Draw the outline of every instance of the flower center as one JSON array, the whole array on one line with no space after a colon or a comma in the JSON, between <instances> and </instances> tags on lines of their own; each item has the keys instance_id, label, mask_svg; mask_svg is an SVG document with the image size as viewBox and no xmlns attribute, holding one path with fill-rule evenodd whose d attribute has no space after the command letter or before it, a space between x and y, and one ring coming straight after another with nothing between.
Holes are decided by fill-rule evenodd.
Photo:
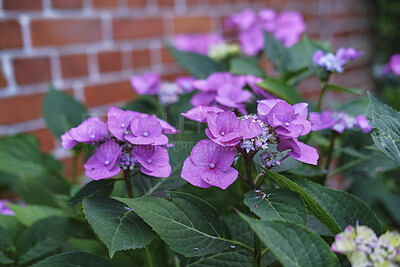
<instances>
[{"instance_id":1,"label":"flower center","mask_svg":"<svg viewBox=\"0 0 400 267\"><path fill-rule=\"evenodd\" d=\"M151 164L152 162L152 160L151 159L147 159L148 164Z\"/></svg>"},{"instance_id":2,"label":"flower center","mask_svg":"<svg viewBox=\"0 0 400 267\"><path fill-rule=\"evenodd\" d=\"M221 134L222 137L223 135L224 137L225 133L223 130L220 134Z\"/></svg>"},{"instance_id":3,"label":"flower center","mask_svg":"<svg viewBox=\"0 0 400 267\"><path fill-rule=\"evenodd\" d=\"M110 164L110 163L107 159L104 163L106 166Z\"/></svg>"},{"instance_id":4,"label":"flower center","mask_svg":"<svg viewBox=\"0 0 400 267\"><path fill-rule=\"evenodd\" d=\"M148 137L150 135L146 132L144 132L143 135L144 137Z\"/></svg>"},{"instance_id":5,"label":"flower center","mask_svg":"<svg viewBox=\"0 0 400 267\"><path fill-rule=\"evenodd\" d=\"M285 126L289 126L289 122L285 122L284 124Z\"/></svg>"},{"instance_id":6,"label":"flower center","mask_svg":"<svg viewBox=\"0 0 400 267\"><path fill-rule=\"evenodd\" d=\"M216 167L214 163L210 163L209 165L210 169L214 169Z\"/></svg>"},{"instance_id":7,"label":"flower center","mask_svg":"<svg viewBox=\"0 0 400 267\"><path fill-rule=\"evenodd\" d=\"M124 128L125 126L125 124L123 122L121 125L121 128Z\"/></svg>"},{"instance_id":8,"label":"flower center","mask_svg":"<svg viewBox=\"0 0 400 267\"><path fill-rule=\"evenodd\" d=\"M94 139L95 137L95 135L93 134L89 136L91 137L89 138Z\"/></svg>"}]
</instances>

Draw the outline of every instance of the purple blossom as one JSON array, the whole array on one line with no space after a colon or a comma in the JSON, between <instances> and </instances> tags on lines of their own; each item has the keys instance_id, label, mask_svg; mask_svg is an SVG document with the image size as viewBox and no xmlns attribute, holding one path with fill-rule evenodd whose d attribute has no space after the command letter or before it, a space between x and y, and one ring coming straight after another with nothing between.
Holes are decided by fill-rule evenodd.
<instances>
[{"instance_id":1,"label":"purple blossom","mask_svg":"<svg viewBox=\"0 0 400 267\"><path fill-rule=\"evenodd\" d=\"M281 139L277 147L277 150L281 152L288 150L287 154L300 161L308 164L317 165L317 162L319 157L318 153L316 149L301 142L300 142L295 138L288 138L286 139Z\"/></svg>"},{"instance_id":2,"label":"purple blossom","mask_svg":"<svg viewBox=\"0 0 400 267\"><path fill-rule=\"evenodd\" d=\"M61 144L65 149L70 149L74 147L78 142L70 136L69 131L60 136L62 141Z\"/></svg>"},{"instance_id":3,"label":"purple blossom","mask_svg":"<svg viewBox=\"0 0 400 267\"><path fill-rule=\"evenodd\" d=\"M255 27L250 30L241 32L239 34L239 38L240 44L244 54L251 56L257 55L263 48L264 46L264 33L262 29L257 27Z\"/></svg>"},{"instance_id":4,"label":"purple blossom","mask_svg":"<svg viewBox=\"0 0 400 267\"><path fill-rule=\"evenodd\" d=\"M309 133L311 129L311 123L307 119L308 110L307 108L308 104L304 103L295 104L294 106L289 105L289 104L282 100L264 100L259 102L258 109L259 118L263 121L267 123L271 126L276 128L276 133L284 136L291 137L297 137Z\"/></svg>"},{"instance_id":5,"label":"purple blossom","mask_svg":"<svg viewBox=\"0 0 400 267\"><path fill-rule=\"evenodd\" d=\"M364 54L364 52L357 51L353 48L347 48L349 49L341 48L336 51L336 55L335 55L331 53L325 53L321 50L320 49L315 52L313 56L313 62L318 65L325 68L329 71L334 71L340 73L344 72L343 71L343 67L348 61L357 59L360 56Z\"/></svg>"},{"instance_id":6,"label":"purple blossom","mask_svg":"<svg viewBox=\"0 0 400 267\"><path fill-rule=\"evenodd\" d=\"M132 154L137 160L141 165L140 169L142 173L152 176L157 177L168 177L171 173L171 167L169 163L169 156L166 148L159 146L152 146L148 145L146 146L138 145L133 148Z\"/></svg>"},{"instance_id":7,"label":"purple blossom","mask_svg":"<svg viewBox=\"0 0 400 267\"><path fill-rule=\"evenodd\" d=\"M235 149L223 147L209 140L203 140L198 142L191 152L191 154L185 161L182 168L181 177L193 185L204 188L214 186L225 189L237 179L238 171L231 167L235 157Z\"/></svg>"},{"instance_id":8,"label":"purple blossom","mask_svg":"<svg viewBox=\"0 0 400 267\"><path fill-rule=\"evenodd\" d=\"M107 119L108 117L107 123L108 129L118 140L123 141L125 140L124 136L125 136L132 120L135 116L140 116L139 113L131 111L124 111L118 108L111 106L107 114Z\"/></svg>"},{"instance_id":9,"label":"purple blossom","mask_svg":"<svg viewBox=\"0 0 400 267\"><path fill-rule=\"evenodd\" d=\"M178 130L167 122L163 120L159 119L158 120L162 128L162 133L165 134L176 134L180 132L179 130Z\"/></svg>"},{"instance_id":10,"label":"purple blossom","mask_svg":"<svg viewBox=\"0 0 400 267\"><path fill-rule=\"evenodd\" d=\"M372 129L372 128L369 124L369 122L367 118L363 115L361 114L357 116L356 116L355 120L356 120L355 124L361 129L363 133L367 133L371 131Z\"/></svg>"},{"instance_id":11,"label":"purple blossom","mask_svg":"<svg viewBox=\"0 0 400 267\"><path fill-rule=\"evenodd\" d=\"M236 27L241 30L244 31L248 30L254 27L257 22L257 15L254 11L250 9L246 9L241 12L233 14L230 18L229 16L229 21L228 25L231 26Z\"/></svg>"},{"instance_id":12,"label":"purple blossom","mask_svg":"<svg viewBox=\"0 0 400 267\"><path fill-rule=\"evenodd\" d=\"M140 76L131 76L130 81L132 86L139 95L154 95L158 94L159 91L161 86L161 79L158 73L150 72Z\"/></svg>"},{"instance_id":13,"label":"purple blossom","mask_svg":"<svg viewBox=\"0 0 400 267\"><path fill-rule=\"evenodd\" d=\"M231 111L225 111L227 112L213 113L208 113L207 120L208 126L209 128L205 130L208 137L214 142L222 146L235 146L239 143L241 139L246 138L252 138L262 133L262 129L257 123L253 123L251 119L247 120L240 121L235 114Z\"/></svg>"},{"instance_id":14,"label":"purple blossom","mask_svg":"<svg viewBox=\"0 0 400 267\"><path fill-rule=\"evenodd\" d=\"M108 132L106 123L104 123L101 119L97 118L89 118L81 123L78 127L70 129L68 132L69 136L64 133L64 144L70 147L73 143L72 139L78 142L89 143L95 141L99 141L104 139Z\"/></svg>"},{"instance_id":15,"label":"purple blossom","mask_svg":"<svg viewBox=\"0 0 400 267\"><path fill-rule=\"evenodd\" d=\"M168 142L168 138L162 134L163 129L159 121L156 116L152 115L145 115L140 117L136 115L132 120L130 124L130 129L132 133L125 135L125 139L129 142L133 144L140 145L166 145Z\"/></svg>"},{"instance_id":16,"label":"purple blossom","mask_svg":"<svg viewBox=\"0 0 400 267\"><path fill-rule=\"evenodd\" d=\"M6 204L11 202L7 200L0 200L0 214L12 216L14 215L14 213Z\"/></svg>"},{"instance_id":17,"label":"purple blossom","mask_svg":"<svg viewBox=\"0 0 400 267\"><path fill-rule=\"evenodd\" d=\"M275 11L271 9L261 9L258 15L259 17L259 22L262 28L267 31L269 32L273 32L275 30L276 26L275 20L276 20L277 15Z\"/></svg>"},{"instance_id":18,"label":"purple blossom","mask_svg":"<svg viewBox=\"0 0 400 267\"><path fill-rule=\"evenodd\" d=\"M225 111L215 106L198 106L194 108L185 113L181 113L182 116L191 120L199 122L207 122L207 119L208 113L212 112L213 113L219 113Z\"/></svg>"},{"instance_id":19,"label":"purple blossom","mask_svg":"<svg viewBox=\"0 0 400 267\"><path fill-rule=\"evenodd\" d=\"M400 76L400 54L395 54L397 55L393 55L390 60L389 65L390 65L390 69L391 69L393 73L399 76Z\"/></svg>"},{"instance_id":20,"label":"purple blossom","mask_svg":"<svg viewBox=\"0 0 400 267\"><path fill-rule=\"evenodd\" d=\"M363 115L359 115L355 117L352 116L343 111L339 111L333 112L328 110L321 113L315 113L313 112L309 114L309 119L312 125L311 128L312 131L317 131L327 129L331 129L339 133L343 133L347 129L354 129L354 127L358 127L365 133L369 132L372 128L369 124L368 119Z\"/></svg>"},{"instance_id":21,"label":"purple blossom","mask_svg":"<svg viewBox=\"0 0 400 267\"><path fill-rule=\"evenodd\" d=\"M245 115L245 111L243 103L247 101L251 98L252 95L249 91L241 89L243 88L239 86L235 84L225 84L218 88L216 99L217 102L222 105L228 107L236 108L239 109L243 110Z\"/></svg>"},{"instance_id":22,"label":"purple blossom","mask_svg":"<svg viewBox=\"0 0 400 267\"><path fill-rule=\"evenodd\" d=\"M217 45L224 42L224 40L220 35L214 34L195 34L193 35L183 35L177 36L174 40L174 46L178 49L183 51L192 52L200 54L207 55L211 46L216 45Z\"/></svg>"},{"instance_id":23,"label":"purple blossom","mask_svg":"<svg viewBox=\"0 0 400 267\"><path fill-rule=\"evenodd\" d=\"M118 158L121 154L122 149L118 144L113 141L109 140L99 146L95 152L88 160L84 165L85 170L86 168L85 174L92 179L97 180L111 177L119 173L121 169L120 167L115 165Z\"/></svg>"},{"instance_id":24,"label":"purple blossom","mask_svg":"<svg viewBox=\"0 0 400 267\"><path fill-rule=\"evenodd\" d=\"M276 17L275 24L275 29L273 32L275 38L282 41L286 47L290 47L299 41L302 34L306 29L306 25L301 14L297 12L293 11L285 11L287 12L282 12Z\"/></svg>"},{"instance_id":25,"label":"purple blossom","mask_svg":"<svg viewBox=\"0 0 400 267\"><path fill-rule=\"evenodd\" d=\"M332 118L332 116L331 111L327 111L329 110L325 111L321 112L323 113L319 113L313 112L309 113L309 121L310 121L312 125L311 127L311 131L319 131L325 129L332 128L335 123L335 122Z\"/></svg>"},{"instance_id":26,"label":"purple blossom","mask_svg":"<svg viewBox=\"0 0 400 267\"><path fill-rule=\"evenodd\" d=\"M179 88L181 88L183 92L188 93L192 92L195 88L194 89L193 83L195 80L195 78L189 76L186 76L182 77L178 77L175 81Z\"/></svg>"}]
</instances>

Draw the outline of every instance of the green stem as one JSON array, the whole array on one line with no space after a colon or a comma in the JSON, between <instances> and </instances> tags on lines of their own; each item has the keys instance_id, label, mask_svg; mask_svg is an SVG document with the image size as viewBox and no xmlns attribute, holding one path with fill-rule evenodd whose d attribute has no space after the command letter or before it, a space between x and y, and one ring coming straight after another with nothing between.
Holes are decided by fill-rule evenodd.
<instances>
[{"instance_id":1,"label":"green stem","mask_svg":"<svg viewBox=\"0 0 400 267\"><path fill-rule=\"evenodd\" d=\"M123 172L124 174L124 179L126 186L129 198L133 198L133 194L131 181L130 174L130 170L128 169Z\"/></svg>"},{"instance_id":2,"label":"green stem","mask_svg":"<svg viewBox=\"0 0 400 267\"><path fill-rule=\"evenodd\" d=\"M260 266L261 258L261 242L257 235L254 232L254 250L253 257L252 261L253 267L258 267Z\"/></svg>"},{"instance_id":3,"label":"green stem","mask_svg":"<svg viewBox=\"0 0 400 267\"><path fill-rule=\"evenodd\" d=\"M321 112L321 108L323 100L324 94L325 96L326 89L326 85L325 82L322 86L320 95L319 96L316 109L317 112Z\"/></svg>"},{"instance_id":4,"label":"green stem","mask_svg":"<svg viewBox=\"0 0 400 267\"><path fill-rule=\"evenodd\" d=\"M336 138L338 135L338 133L337 132L332 130L331 133L330 144L327 156L326 163L325 161L324 173L323 182L327 178L330 167L332 161L333 155L334 146Z\"/></svg>"},{"instance_id":5,"label":"green stem","mask_svg":"<svg viewBox=\"0 0 400 267\"><path fill-rule=\"evenodd\" d=\"M270 249L266 248L261 252L261 257L262 257L270 251L268 250Z\"/></svg>"},{"instance_id":6,"label":"green stem","mask_svg":"<svg viewBox=\"0 0 400 267\"><path fill-rule=\"evenodd\" d=\"M150 253L148 248L147 245L145 249L147 261L148 263L148 267L153 267L153 265Z\"/></svg>"}]
</instances>

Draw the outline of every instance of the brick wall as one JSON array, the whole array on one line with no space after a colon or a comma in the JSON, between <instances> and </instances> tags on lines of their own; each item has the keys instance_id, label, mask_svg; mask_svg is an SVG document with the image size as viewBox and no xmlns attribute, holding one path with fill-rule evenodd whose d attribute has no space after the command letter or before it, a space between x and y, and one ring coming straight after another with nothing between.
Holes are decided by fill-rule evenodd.
<instances>
[{"instance_id":1,"label":"brick wall","mask_svg":"<svg viewBox=\"0 0 400 267\"><path fill-rule=\"evenodd\" d=\"M341 46L350 46L367 51L366 55L349 66L346 76L334 77L333 81L346 85L359 86L370 89L372 85L369 63L371 53L371 19L366 1L358 0L205 0L0 0L0 136L20 132L30 132L39 138L43 150L54 153L58 158L67 158L69 153L61 148L56 139L49 133L41 116L41 100L51 81L58 89L67 91L83 102L93 113L102 114L112 104L118 105L134 98L135 94L128 81L131 75L153 70L160 72L166 78L179 74L180 70L173 62L163 44L175 34L208 31L221 31L222 19L230 14L250 7L256 9L268 7L279 11L288 9L300 11L305 17L308 27L307 34L312 37L332 41L335 49ZM318 88L314 80L303 84L304 95L315 99Z\"/></svg>"}]
</instances>

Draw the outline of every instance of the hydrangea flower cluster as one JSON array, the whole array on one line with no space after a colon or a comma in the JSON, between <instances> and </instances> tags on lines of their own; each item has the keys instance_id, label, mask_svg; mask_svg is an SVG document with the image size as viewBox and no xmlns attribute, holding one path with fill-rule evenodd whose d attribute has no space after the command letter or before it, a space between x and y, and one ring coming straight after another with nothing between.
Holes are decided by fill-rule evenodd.
<instances>
[{"instance_id":1,"label":"hydrangea flower cluster","mask_svg":"<svg viewBox=\"0 0 400 267\"><path fill-rule=\"evenodd\" d=\"M335 237L335 241L331 246L331 250L337 253L346 255L352 266L366 267L369 266L382 266L388 267L400 265L400 235L396 232L387 232L378 238L372 229L371 229L366 226L359 226L357 221L356 227L350 226L346 227L345 231L339 234Z\"/></svg>"},{"instance_id":2,"label":"hydrangea flower cluster","mask_svg":"<svg viewBox=\"0 0 400 267\"><path fill-rule=\"evenodd\" d=\"M213 73L205 80L197 80L192 83L193 87L201 92L194 95L190 101L190 102L194 107L201 106L212 106L218 103L223 109L235 108L243 114L247 114L244 103L248 101L252 96L251 92L243 89L247 84L253 91L253 92L265 98L271 98L271 96L258 86L255 84L264 80L262 78L251 75L243 75L239 76L226 72Z\"/></svg>"},{"instance_id":3,"label":"hydrangea flower cluster","mask_svg":"<svg viewBox=\"0 0 400 267\"><path fill-rule=\"evenodd\" d=\"M166 106L175 103L179 100L179 95L191 92L193 89L191 83L194 79L191 77L178 77L175 83L162 83L161 78L158 73L150 72L140 76L131 76L130 81L132 86L138 94L143 95L157 95L159 102Z\"/></svg>"},{"instance_id":4,"label":"hydrangea flower cluster","mask_svg":"<svg viewBox=\"0 0 400 267\"><path fill-rule=\"evenodd\" d=\"M131 111L124 111L115 107L111 107L108 112L107 117L107 123L97 118L89 118L75 128L73 128L61 136L63 147L68 149L72 148L79 142L94 145L97 149L84 166L86 170L86 175L91 178L97 180L111 177L117 174L122 170L133 170L136 164L140 165L141 172L148 175L158 177L168 177L171 172L167 147L169 139L165 134L174 134L179 131L166 122L153 115L149 115Z\"/></svg>"},{"instance_id":5,"label":"hydrangea flower cluster","mask_svg":"<svg viewBox=\"0 0 400 267\"><path fill-rule=\"evenodd\" d=\"M224 38L217 34L213 34L203 33L205 34L184 35L180 35L175 38L173 43L176 48L180 50L188 52L192 52L205 55L209 54L211 47L217 46L225 43Z\"/></svg>"},{"instance_id":6,"label":"hydrangea flower cluster","mask_svg":"<svg viewBox=\"0 0 400 267\"><path fill-rule=\"evenodd\" d=\"M395 54L394 56L393 54L389 62L382 67L382 74L394 73L395 75L400 76L400 54Z\"/></svg>"},{"instance_id":7,"label":"hydrangea flower cluster","mask_svg":"<svg viewBox=\"0 0 400 267\"><path fill-rule=\"evenodd\" d=\"M336 55L335 55L331 53L325 53L321 50L318 50L314 53L313 58L313 62L331 72L335 72L342 73L343 71L343 67L348 61L357 59L359 57L364 54L364 52L356 51L353 47L346 49L345 48L341 48L336 51Z\"/></svg>"},{"instance_id":8,"label":"hydrangea flower cluster","mask_svg":"<svg viewBox=\"0 0 400 267\"><path fill-rule=\"evenodd\" d=\"M8 200L0 200L0 214L6 215L10 215L10 216L14 215L14 212L5 204L10 203Z\"/></svg>"},{"instance_id":9,"label":"hydrangea flower cluster","mask_svg":"<svg viewBox=\"0 0 400 267\"><path fill-rule=\"evenodd\" d=\"M296 137L309 133L311 129L311 123L306 120L308 111L306 102L292 106L282 100L276 99L259 101L258 115L248 115L238 118L233 111L225 111L217 107L208 107L200 106L182 114L185 118L200 122L205 122L209 125L205 132L210 140L203 140L198 143L184 163L181 176L190 183L203 188L215 186L225 189L236 180L238 173L231 167L236 153L240 153L253 156L259 151L268 149L268 144L278 144L276 149L280 152L287 151L287 155L295 158L300 161L311 164L317 165L318 155L316 149L298 141ZM277 165L277 153L263 153L267 168Z\"/></svg>"},{"instance_id":10,"label":"hydrangea flower cluster","mask_svg":"<svg viewBox=\"0 0 400 267\"><path fill-rule=\"evenodd\" d=\"M263 9L258 14L251 9L247 9L239 13L234 14L225 21L225 26L228 28L235 28L239 30L239 39L242 50L246 55L255 55L263 49L264 43L264 31L272 33L277 39L282 41L286 47L290 47L299 41L301 35L306 29L306 25L301 14L293 11L287 11L277 14L273 9Z\"/></svg>"},{"instance_id":11,"label":"hydrangea flower cluster","mask_svg":"<svg viewBox=\"0 0 400 267\"><path fill-rule=\"evenodd\" d=\"M318 131L326 129L331 129L339 133L343 133L347 129L353 129L358 128L364 133L370 132L372 128L369 124L368 120L365 116L361 114L355 117L348 114L344 111L331 111L327 110L320 113L311 112L309 115L309 119L312 125L311 128L312 131Z\"/></svg>"}]
</instances>

